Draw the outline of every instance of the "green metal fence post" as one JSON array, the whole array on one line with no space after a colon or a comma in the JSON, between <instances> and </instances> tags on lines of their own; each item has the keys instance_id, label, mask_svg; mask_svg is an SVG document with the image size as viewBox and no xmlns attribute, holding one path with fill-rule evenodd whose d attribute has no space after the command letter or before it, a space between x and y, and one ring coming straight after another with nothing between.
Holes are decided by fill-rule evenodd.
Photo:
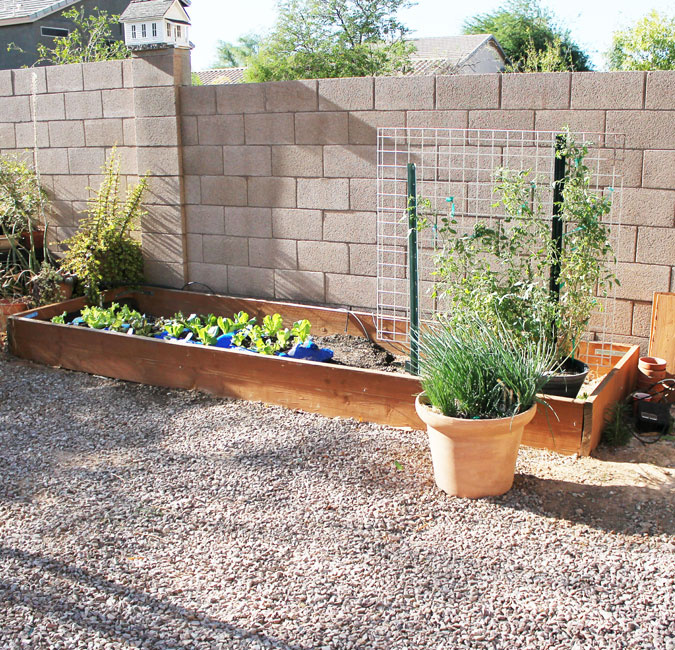
<instances>
[{"instance_id":1,"label":"green metal fence post","mask_svg":"<svg viewBox=\"0 0 675 650\"><path fill-rule=\"evenodd\" d=\"M408 233L408 266L410 318L410 359L407 370L414 375L419 375L419 329L420 325L419 314L418 252L418 230L417 207L416 174L416 165L408 162L407 169Z\"/></svg>"}]
</instances>

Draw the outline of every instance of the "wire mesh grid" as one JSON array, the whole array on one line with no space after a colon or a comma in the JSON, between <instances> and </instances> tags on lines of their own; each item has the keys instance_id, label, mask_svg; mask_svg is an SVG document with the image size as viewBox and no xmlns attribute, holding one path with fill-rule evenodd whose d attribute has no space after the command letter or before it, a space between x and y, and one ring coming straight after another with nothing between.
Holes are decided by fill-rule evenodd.
<instances>
[{"instance_id":1,"label":"wire mesh grid","mask_svg":"<svg viewBox=\"0 0 675 650\"><path fill-rule=\"evenodd\" d=\"M448 310L449 304L433 292L438 280L434 274L435 260L440 248L438 224L443 217L456 219L457 236L470 233L479 222L491 228L507 216L496 192L498 170L527 171L529 179L538 185L541 206L548 219L552 219L556 140L560 132L546 131L415 128L378 128L377 219L377 334L379 339L408 349L409 338L410 297L408 275L407 164L416 164L417 194L421 202L420 215L431 222L418 233L419 308L421 323L432 321L435 315ZM592 172L591 190L598 195L608 195L612 198L611 210L603 220L610 228L611 245L615 253L620 254L622 249L621 217L625 137L620 134L576 132L571 134L577 144L589 147L585 162ZM589 346L598 353L594 363L600 366L609 365L616 352L606 343L617 329L616 288L606 297L598 297L598 312L593 314L585 340L602 341L603 345Z\"/></svg>"}]
</instances>

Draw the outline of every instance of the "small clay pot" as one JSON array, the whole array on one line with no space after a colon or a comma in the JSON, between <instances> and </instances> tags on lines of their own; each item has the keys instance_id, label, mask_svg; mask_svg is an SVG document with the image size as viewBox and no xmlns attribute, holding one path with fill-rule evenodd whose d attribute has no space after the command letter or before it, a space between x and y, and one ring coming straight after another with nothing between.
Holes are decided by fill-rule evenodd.
<instances>
[{"instance_id":1,"label":"small clay pot","mask_svg":"<svg viewBox=\"0 0 675 650\"><path fill-rule=\"evenodd\" d=\"M639 369L644 372L650 376L654 376L648 374L649 372L660 371L665 371L667 363L665 359L654 357L647 356L639 358Z\"/></svg>"},{"instance_id":2,"label":"small clay pot","mask_svg":"<svg viewBox=\"0 0 675 650\"><path fill-rule=\"evenodd\" d=\"M7 323L7 319L14 314L25 311L29 308L27 302L18 301L14 301L6 299L0 299L0 332L6 331Z\"/></svg>"}]
</instances>

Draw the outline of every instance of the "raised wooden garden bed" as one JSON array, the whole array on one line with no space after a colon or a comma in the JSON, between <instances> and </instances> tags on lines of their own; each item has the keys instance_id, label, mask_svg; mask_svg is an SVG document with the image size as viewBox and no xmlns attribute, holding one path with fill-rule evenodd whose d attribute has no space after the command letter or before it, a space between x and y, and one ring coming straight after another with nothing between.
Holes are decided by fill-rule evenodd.
<instances>
[{"instance_id":1,"label":"raised wooden garden bed","mask_svg":"<svg viewBox=\"0 0 675 650\"><path fill-rule=\"evenodd\" d=\"M49 319L65 311L76 312L86 304L82 297L10 317L8 331L9 351L16 356L51 365L131 381L174 388L195 389L222 396L265 402L332 416L350 417L397 427L425 428L415 413L414 396L421 390L419 380L409 375L246 353L201 346L169 344L160 340L51 323ZM586 400L552 397L545 398L554 411L540 407L534 420L525 430L523 444L568 453L588 454L599 442L606 407L629 393L635 382L639 350L637 346L613 345L614 355L609 355L601 343L585 345L580 356L597 372L606 372L605 377ZM106 299L132 298L140 312L168 317L180 310L184 313L212 313L227 315L243 310L258 318L277 312L290 321L306 318L311 321L313 336L341 333L375 338L376 327L372 314L286 303L150 288L108 292Z\"/></svg>"}]
</instances>

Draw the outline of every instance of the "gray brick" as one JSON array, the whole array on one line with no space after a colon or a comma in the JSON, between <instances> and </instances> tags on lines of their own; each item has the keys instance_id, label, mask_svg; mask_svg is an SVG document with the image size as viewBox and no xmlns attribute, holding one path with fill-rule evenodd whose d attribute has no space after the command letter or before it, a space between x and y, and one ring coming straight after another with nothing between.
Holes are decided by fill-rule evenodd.
<instances>
[{"instance_id":1,"label":"gray brick","mask_svg":"<svg viewBox=\"0 0 675 650\"><path fill-rule=\"evenodd\" d=\"M647 73L645 108L650 109L660 109L675 110L675 71L670 70L666 71L651 71Z\"/></svg>"},{"instance_id":2,"label":"gray brick","mask_svg":"<svg viewBox=\"0 0 675 650\"><path fill-rule=\"evenodd\" d=\"M244 121L241 115L218 115L214 116L201 116L197 117L199 144L226 145L235 145L244 143Z\"/></svg>"},{"instance_id":3,"label":"gray brick","mask_svg":"<svg viewBox=\"0 0 675 650\"><path fill-rule=\"evenodd\" d=\"M173 117L166 117L140 118L136 119L136 142L138 146L178 146L178 141L177 118Z\"/></svg>"},{"instance_id":4,"label":"gray brick","mask_svg":"<svg viewBox=\"0 0 675 650\"><path fill-rule=\"evenodd\" d=\"M194 175L185 175L183 178L185 200L186 204L201 204L201 177ZM244 188L244 195L245 193L245 186Z\"/></svg>"},{"instance_id":5,"label":"gray brick","mask_svg":"<svg viewBox=\"0 0 675 650\"><path fill-rule=\"evenodd\" d=\"M377 246L370 244L349 244L349 273L358 276L377 276Z\"/></svg>"},{"instance_id":6,"label":"gray brick","mask_svg":"<svg viewBox=\"0 0 675 650\"><path fill-rule=\"evenodd\" d=\"M196 145L199 143L197 121L197 116L184 116L180 118L181 136L181 145Z\"/></svg>"},{"instance_id":7,"label":"gray brick","mask_svg":"<svg viewBox=\"0 0 675 650\"><path fill-rule=\"evenodd\" d=\"M245 140L247 144L292 144L295 138L294 125L294 119L292 114L253 114L244 116L245 126Z\"/></svg>"},{"instance_id":8,"label":"gray brick","mask_svg":"<svg viewBox=\"0 0 675 650\"><path fill-rule=\"evenodd\" d=\"M644 156L643 183L644 187L652 188L669 189L675 190L675 150L650 150L644 152ZM675 252L673 257L675 260Z\"/></svg>"},{"instance_id":9,"label":"gray brick","mask_svg":"<svg viewBox=\"0 0 675 650\"><path fill-rule=\"evenodd\" d=\"M476 129L532 130L534 127L534 111L528 110L473 110L469 112L469 128Z\"/></svg>"},{"instance_id":10,"label":"gray brick","mask_svg":"<svg viewBox=\"0 0 675 650\"><path fill-rule=\"evenodd\" d=\"M14 124L0 124L0 149L14 149L17 145L16 143L15 126Z\"/></svg>"},{"instance_id":11,"label":"gray brick","mask_svg":"<svg viewBox=\"0 0 675 650\"><path fill-rule=\"evenodd\" d=\"M373 277L366 277L326 273L326 302L329 304L348 305L346 306L371 308L375 307L377 299L377 280Z\"/></svg>"},{"instance_id":12,"label":"gray brick","mask_svg":"<svg viewBox=\"0 0 675 650\"><path fill-rule=\"evenodd\" d=\"M84 86L85 90L93 90L123 88L122 67L122 61L118 60L85 63L82 69L83 70Z\"/></svg>"},{"instance_id":13,"label":"gray brick","mask_svg":"<svg viewBox=\"0 0 675 650\"><path fill-rule=\"evenodd\" d=\"M286 81L266 83L264 88L265 92L266 110L271 112L304 111L313 111L318 109L317 80L299 80L297 81Z\"/></svg>"},{"instance_id":14,"label":"gray brick","mask_svg":"<svg viewBox=\"0 0 675 650\"><path fill-rule=\"evenodd\" d=\"M214 115L216 112L216 95L215 86L186 86L180 88L181 110L181 115Z\"/></svg>"},{"instance_id":15,"label":"gray brick","mask_svg":"<svg viewBox=\"0 0 675 650\"><path fill-rule=\"evenodd\" d=\"M266 146L225 146L223 149L224 173L228 175L247 176L270 176L272 172L271 167L271 154L270 147Z\"/></svg>"},{"instance_id":16,"label":"gray brick","mask_svg":"<svg viewBox=\"0 0 675 650\"><path fill-rule=\"evenodd\" d=\"M71 174L91 174L101 170L105 159L104 148L70 148L68 152L69 169Z\"/></svg>"},{"instance_id":17,"label":"gray brick","mask_svg":"<svg viewBox=\"0 0 675 650\"><path fill-rule=\"evenodd\" d=\"M436 107L440 109L496 109L500 107L500 82L502 75L496 74L486 74L470 75L458 74L460 75L436 76Z\"/></svg>"},{"instance_id":18,"label":"gray brick","mask_svg":"<svg viewBox=\"0 0 675 650\"><path fill-rule=\"evenodd\" d=\"M293 178L281 177L250 177L248 180L248 205L252 206L267 207L296 207L296 180Z\"/></svg>"},{"instance_id":19,"label":"gray brick","mask_svg":"<svg viewBox=\"0 0 675 650\"><path fill-rule=\"evenodd\" d=\"M228 294L228 280L227 267L223 265L196 263L191 263L188 265L189 279L192 281L203 283L214 291L223 294Z\"/></svg>"},{"instance_id":20,"label":"gray brick","mask_svg":"<svg viewBox=\"0 0 675 650\"><path fill-rule=\"evenodd\" d=\"M377 77L375 81L375 106L376 110L425 109L434 109L435 77Z\"/></svg>"},{"instance_id":21,"label":"gray brick","mask_svg":"<svg viewBox=\"0 0 675 650\"><path fill-rule=\"evenodd\" d=\"M117 118L113 119L109 119L99 120L86 120L84 124L87 146L111 146L115 145L120 146L124 144L123 121Z\"/></svg>"},{"instance_id":22,"label":"gray brick","mask_svg":"<svg viewBox=\"0 0 675 650\"><path fill-rule=\"evenodd\" d=\"M181 169L178 148L164 147L160 148L156 147L139 147L137 150L137 163L138 169L142 174L147 172L161 176L176 176L181 173Z\"/></svg>"},{"instance_id":23,"label":"gray brick","mask_svg":"<svg viewBox=\"0 0 675 650\"><path fill-rule=\"evenodd\" d=\"M582 132L599 133L604 132L605 126L605 112L600 110L537 110L535 116L535 129L543 131L558 131L568 125L572 131Z\"/></svg>"},{"instance_id":24,"label":"gray brick","mask_svg":"<svg viewBox=\"0 0 675 650\"><path fill-rule=\"evenodd\" d=\"M23 122L15 124L16 134L16 148L33 148L35 141L35 133L37 133L37 141L38 147L49 147L49 126L47 122L37 122L35 131L33 122Z\"/></svg>"},{"instance_id":25,"label":"gray brick","mask_svg":"<svg viewBox=\"0 0 675 650\"><path fill-rule=\"evenodd\" d=\"M88 119L103 118L101 91L85 91L87 92L66 93L65 97L66 115L67 119Z\"/></svg>"},{"instance_id":26,"label":"gray brick","mask_svg":"<svg viewBox=\"0 0 675 650\"><path fill-rule=\"evenodd\" d=\"M310 240L322 240L323 222L322 212L318 210L288 209L284 208L272 208L272 219L273 237L283 239Z\"/></svg>"},{"instance_id":27,"label":"gray brick","mask_svg":"<svg viewBox=\"0 0 675 650\"><path fill-rule=\"evenodd\" d=\"M39 97L37 104L37 117L38 121L62 120L66 117L65 110L64 94L46 94Z\"/></svg>"},{"instance_id":28,"label":"gray brick","mask_svg":"<svg viewBox=\"0 0 675 650\"><path fill-rule=\"evenodd\" d=\"M183 166L185 173L189 174L206 175L223 175L223 154L222 147L216 146L185 146L183 149Z\"/></svg>"},{"instance_id":29,"label":"gray brick","mask_svg":"<svg viewBox=\"0 0 675 650\"><path fill-rule=\"evenodd\" d=\"M241 237L270 238L272 233L271 216L271 210L267 208L235 207L225 208L225 231L227 235Z\"/></svg>"},{"instance_id":30,"label":"gray brick","mask_svg":"<svg viewBox=\"0 0 675 650\"><path fill-rule=\"evenodd\" d=\"M347 245L343 243L324 242L312 241L298 241L298 268L301 270L344 273L349 273L349 249Z\"/></svg>"},{"instance_id":31,"label":"gray brick","mask_svg":"<svg viewBox=\"0 0 675 650\"><path fill-rule=\"evenodd\" d=\"M351 210L374 211L377 205L377 189L376 182L372 179L350 179L349 184L349 207Z\"/></svg>"},{"instance_id":32,"label":"gray brick","mask_svg":"<svg viewBox=\"0 0 675 650\"><path fill-rule=\"evenodd\" d=\"M652 301L654 292L668 291L670 280L670 266L658 266L654 264L642 264L618 263L617 274L621 284L616 290L616 298L646 301Z\"/></svg>"},{"instance_id":33,"label":"gray brick","mask_svg":"<svg viewBox=\"0 0 675 650\"><path fill-rule=\"evenodd\" d=\"M271 174L275 176L318 177L323 176L323 147L314 145L280 145L272 147L272 169Z\"/></svg>"},{"instance_id":34,"label":"gray brick","mask_svg":"<svg viewBox=\"0 0 675 650\"><path fill-rule=\"evenodd\" d=\"M224 209L222 206L192 205L187 205L185 210L186 214L186 225L188 233L224 235L225 231Z\"/></svg>"},{"instance_id":35,"label":"gray brick","mask_svg":"<svg viewBox=\"0 0 675 650\"><path fill-rule=\"evenodd\" d=\"M340 177L377 178L377 148L372 145L348 145L344 146L324 146L324 176L329 177Z\"/></svg>"},{"instance_id":36,"label":"gray brick","mask_svg":"<svg viewBox=\"0 0 675 650\"><path fill-rule=\"evenodd\" d=\"M645 263L651 265L662 265L666 266L675 265L675 228L660 228L640 227L638 231L637 250L636 261ZM667 287L661 290L667 290Z\"/></svg>"},{"instance_id":37,"label":"gray brick","mask_svg":"<svg viewBox=\"0 0 675 650\"><path fill-rule=\"evenodd\" d=\"M322 113L298 113L295 117L296 144L346 144L348 140L348 114L344 112L324 112Z\"/></svg>"},{"instance_id":38,"label":"gray brick","mask_svg":"<svg viewBox=\"0 0 675 650\"><path fill-rule=\"evenodd\" d=\"M40 169L43 174L69 174L68 153L68 149L54 149L50 148L39 151L39 165Z\"/></svg>"},{"instance_id":39,"label":"gray brick","mask_svg":"<svg viewBox=\"0 0 675 650\"><path fill-rule=\"evenodd\" d=\"M14 91L14 95L32 95L33 91L34 78L37 93L41 94L47 92L45 69L44 67L38 67L34 68L18 69L12 71L13 75Z\"/></svg>"},{"instance_id":40,"label":"gray brick","mask_svg":"<svg viewBox=\"0 0 675 650\"><path fill-rule=\"evenodd\" d=\"M142 227L143 231L164 233L178 235L182 235L183 231L183 211L179 205L156 205L147 201L143 204L147 207L147 213L142 220ZM154 182L154 178L149 181Z\"/></svg>"},{"instance_id":41,"label":"gray brick","mask_svg":"<svg viewBox=\"0 0 675 650\"><path fill-rule=\"evenodd\" d=\"M567 72L556 72L552 73L519 74L515 73L502 75L502 109L567 109L570 105L570 92L571 74Z\"/></svg>"},{"instance_id":42,"label":"gray brick","mask_svg":"<svg viewBox=\"0 0 675 650\"><path fill-rule=\"evenodd\" d=\"M249 248L249 266L277 269L297 269L298 265L298 254L296 248L296 242L292 240L261 238L252 238L248 240Z\"/></svg>"},{"instance_id":43,"label":"gray brick","mask_svg":"<svg viewBox=\"0 0 675 650\"><path fill-rule=\"evenodd\" d=\"M49 93L64 92L74 92L83 90L83 64L77 63L75 64L52 66L46 67L47 88Z\"/></svg>"},{"instance_id":44,"label":"gray brick","mask_svg":"<svg viewBox=\"0 0 675 650\"><path fill-rule=\"evenodd\" d=\"M204 261L208 263L227 265L247 266L249 264L247 239L242 237L237 237L217 235L203 235L203 249Z\"/></svg>"},{"instance_id":45,"label":"gray brick","mask_svg":"<svg viewBox=\"0 0 675 650\"><path fill-rule=\"evenodd\" d=\"M324 216L324 232L323 236L325 241L336 241L350 243L376 243L376 217L375 213L360 212L329 212L327 211Z\"/></svg>"},{"instance_id":46,"label":"gray brick","mask_svg":"<svg viewBox=\"0 0 675 650\"><path fill-rule=\"evenodd\" d=\"M203 235L199 234L188 234L186 238L187 248L187 257L188 265L195 262L200 263L204 263L203 252Z\"/></svg>"},{"instance_id":47,"label":"gray brick","mask_svg":"<svg viewBox=\"0 0 675 650\"><path fill-rule=\"evenodd\" d=\"M236 113L261 113L265 111L265 97L263 84L225 84L227 85L216 86L216 91L217 113L221 114Z\"/></svg>"},{"instance_id":48,"label":"gray brick","mask_svg":"<svg viewBox=\"0 0 675 650\"><path fill-rule=\"evenodd\" d=\"M173 87L159 87L155 88L136 88L134 92L135 112L136 117L175 116L177 107L176 102L176 89Z\"/></svg>"},{"instance_id":49,"label":"gray brick","mask_svg":"<svg viewBox=\"0 0 675 650\"><path fill-rule=\"evenodd\" d=\"M257 268L245 266L228 266L228 290L229 294L249 297L268 298L274 297L274 271L270 269Z\"/></svg>"},{"instance_id":50,"label":"gray brick","mask_svg":"<svg viewBox=\"0 0 675 650\"><path fill-rule=\"evenodd\" d=\"M305 208L328 209L348 209L349 205L349 183L348 179L306 179L300 178L297 180L298 208Z\"/></svg>"},{"instance_id":51,"label":"gray brick","mask_svg":"<svg viewBox=\"0 0 675 650\"><path fill-rule=\"evenodd\" d=\"M377 128L382 127L405 127L406 123L406 114L402 111L357 111L349 113L348 130L349 128L349 142L352 144L376 144L377 140Z\"/></svg>"},{"instance_id":52,"label":"gray brick","mask_svg":"<svg viewBox=\"0 0 675 650\"><path fill-rule=\"evenodd\" d=\"M136 120L131 118L123 120L123 140L126 146L136 146L137 142L136 135Z\"/></svg>"},{"instance_id":53,"label":"gray brick","mask_svg":"<svg viewBox=\"0 0 675 650\"><path fill-rule=\"evenodd\" d=\"M7 96L12 96L13 94L12 70L0 70L0 97Z\"/></svg>"},{"instance_id":54,"label":"gray brick","mask_svg":"<svg viewBox=\"0 0 675 650\"><path fill-rule=\"evenodd\" d=\"M243 206L247 205L247 188L246 179L241 177L207 176L201 176L201 202L206 205Z\"/></svg>"},{"instance_id":55,"label":"gray brick","mask_svg":"<svg viewBox=\"0 0 675 650\"><path fill-rule=\"evenodd\" d=\"M623 110L619 111L608 111L606 126L608 133L626 133L626 144L627 148L660 149L675 149L675 129L673 129L673 112L667 111L652 111L646 110L642 111Z\"/></svg>"},{"instance_id":56,"label":"gray brick","mask_svg":"<svg viewBox=\"0 0 675 650\"><path fill-rule=\"evenodd\" d=\"M287 270L276 270L274 273L274 291L276 299L297 300L319 303L325 303L324 278L324 274L319 272Z\"/></svg>"},{"instance_id":57,"label":"gray brick","mask_svg":"<svg viewBox=\"0 0 675 650\"><path fill-rule=\"evenodd\" d=\"M581 72L572 74L571 97L571 108L592 109L641 109L643 105L645 78L645 73L640 71L630 72L589 73Z\"/></svg>"},{"instance_id":58,"label":"gray brick","mask_svg":"<svg viewBox=\"0 0 675 650\"><path fill-rule=\"evenodd\" d=\"M181 182L181 177L175 176L160 176L154 175L148 186L145 202L149 203L172 206L176 206L180 204Z\"/></svg>"},{"instance_id":59,"label":"gray brick","mask_svg":"<svg viewBox=\"0 0 675 650\"><path fill-rule=\"evenodd\" d=\"M83 123L80 121L53 121L49 123L50 147L83 147L85 144L85 137Z\"/></svg>"},{"instance_id":60,"label":"gray brick","mask_svg":"<svg viewBox=\"0 0 675 650\"><path fill-rule=\"evenodd\" d=\"M463 129L467 127L468 121L468 112L461 110L454 111L444 110L435 110L431 111L407 111L407 126L419 128L440 128Z\"/></svg>"},{"instance_id":61,"label":"gray brick","mask_svg":"<svg viewBox=\"0 0 675 650\"><path fill-rule=\"evenodd\" d=\"M136 88L162 86L174 86L174 60L173 51L165 50L155 55L151 55L144 51L142 58L135 56L132 60L132 83Z\"/></svg>"},{"instance_id":62,"label":"gray brick","mask_svg":"<svg viewBox=\"0 0 675 650\"><path fill-rule=\"evenodd\" d=\"M116 89L114 90L106 90L102 91L103 116L106 118L119 118L134 117L134 92L130 89Z\"/></svg>"},{"instance_id":63,"label":"gray brick","mask_svg":"<svg viewBox=\"0 0 675 650\"><path fill-rule=\"evenodd\" d=\"M31 120L31 110L28 96L20 96L18 97L0 97L0 115L5 116L11 116L12 122L27 122Z\"/></svg>"},{"instance_id":64,"label":"gray brick","mask_svg":"<svg viewBox=\"0 0 675 650\"><path fill-rule=\"evenodd\" d=\"M370 77L357 78L323 79L319 80L319 110L370 110L374 108L374 79Z\"/></svg>"}]
</instances>

